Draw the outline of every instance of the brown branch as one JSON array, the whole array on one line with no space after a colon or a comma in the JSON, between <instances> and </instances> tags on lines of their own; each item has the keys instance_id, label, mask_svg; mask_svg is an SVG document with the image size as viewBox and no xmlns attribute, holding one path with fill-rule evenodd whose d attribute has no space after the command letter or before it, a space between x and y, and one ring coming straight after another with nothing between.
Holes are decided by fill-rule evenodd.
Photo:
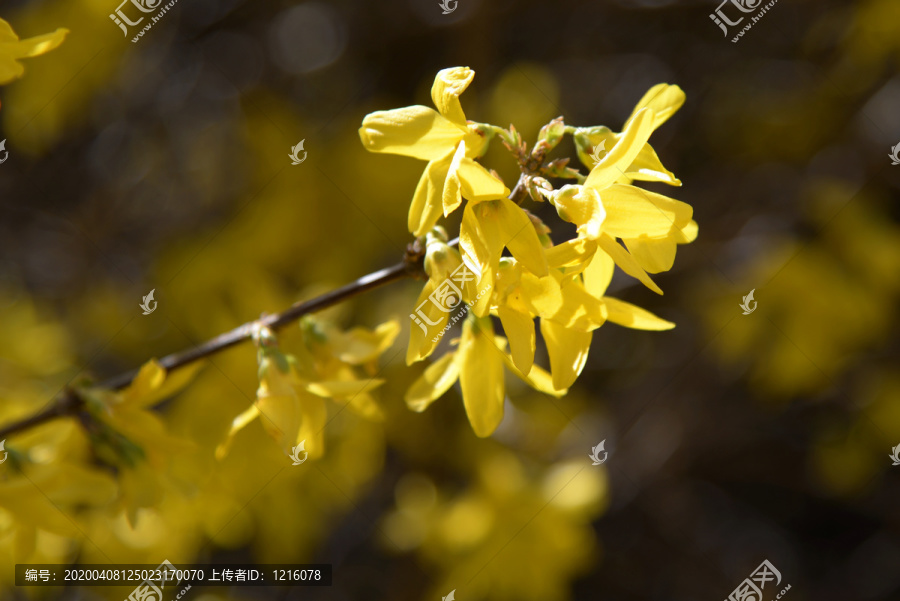
<instances>
[{"instance_id":1,"label":"brown branch","mask_svg":"<svg viewBox=\"0 0 900 601\"><path fill-rule=\"evenodd\" d=\"M258 320L246 323L211 339L195 347L165 356L158 361L168 372L231 347L251 338L255 326L262 325L276 330L297 320L303 316L330 307L367 291L406 277L424 277L424 259L425 249L418 240L408 246L406 255L401 263L364 276L351 283L308 301L296 303L282 312L263 316ZM83 407L83 402L73 389L67 386L61 395L43 410L29 417L0 428L0 440L4 440L7 436L60 417L76 415ZM96 384L98 388L118 390L128 386L136 376L139 370L133 369ZM519 204L527 197L526 174L524 170L508 198ZM451 247L458 244L458 238L450 242Z\"/></svg>"},{"instance_id":2,"label":"brown branch","mask_svg":"<svg viewBox=\"0 0 900 601\"><path fill-rule=\"evenodd\" d=\"M305 315L325 309L367 291L406 277L421 277L424 273L424 248L416 242L409 246L404 261L393 266L364 276L351 283L310 300L297 303L282 312L263 316L258 320L246 323L211 339L195 347L165 356L158 361L167 371L171 371L240 343L250 338L256 325L263 325L276 330L289 324ZM0 429L0 440L4 440L9 435L60 417L76 414L83 407L83 402L73 390L67 387L59 398L40 412ZM137 368L98 383L96 387L114 390L122 389L130 384L138 372Z\"/></svg>"}]
</instances>

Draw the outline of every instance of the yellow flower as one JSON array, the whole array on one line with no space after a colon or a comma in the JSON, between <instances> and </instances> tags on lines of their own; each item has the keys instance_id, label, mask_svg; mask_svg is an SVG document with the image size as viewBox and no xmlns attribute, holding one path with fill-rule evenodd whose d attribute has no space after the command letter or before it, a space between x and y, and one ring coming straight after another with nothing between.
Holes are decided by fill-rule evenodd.
<instances>
[{"instance_id":1,"label":"yellow flower","mask_svg":"<svg viewBox=\"0 0 900 601\"><path fill-rule=\"evenodd\" d=\"M650 131L654 131L666 121L684 104L685 95L680 87L662 83L649 89L635 107L628 119L622 133L616 133L603 126L575 129L574 137L579 158L589 168L593 168L603 157L600 150L604 149L608 152L617 144L638 112L647 107L655 114ZM620 183L630 183L634 180L655 181L680 186L681 182L669 171L664 167L650 144L645 142L617 180Z\"/></svg>"},{"instance_id":2,"label":"yellow flower","mask_svg":"<svg viewBox=\"0 0 900 601\"><path fill-rule=\"evenodd\" d=\"M568 185L548 195L562 218L576 224L579 237L591 241L583 248L590 253L598 247L624 271L658 293L663 293L647 274L669 270L673 264L677 245L692 242L696 237L698 230L690 205L631 185L632 180L660 181L674 185L681 185L660 163L648 140L653 131L668 119L684 102L684 94L678 87L659 84L645 94L626 123L621 134L613 134L604 128L592 128L592 133L576 132L576 140L582 160L593 166L583 185ZM599 140L614 142L614 146L598 161L585 155L587 146ZM624 249L617 239L624 241Z\"/></svg>"},{"instance_id":3,"label":"yellow flower","mask_svg":"<svg viewBox=\"0 0 900 601\"><path fill-rule=\"evenodd\" d=\"M466 67L456 67L438 71L431 93L437 111L420 105L372 113L366 116L359 131L361 141L368 150L408 156L428 161L413 198L408 217L408 229L414 236L423 236L432 229L442 214L446 216L460 206L463 195L470 200L508 196L509 189L475 160L486 150L487 137L474 124L467 122L458 98L474 79L474 71Z\"/></svg>"},{"instance_id":4,"label":"yellow flower","mask_svg":"<svg viewBox=\"0 0 900 601\"><path fill-rule=\"evenodd\" d=\"M492 434L503 419L505 393L504 366L537 390L556 396L562 396L567 390L555 390L551 387L549 374L536 367L527 376L516 368L511 358L505 351L506 339L495 335L490 318L479 318L470 314L464 322L461 337L457 342L458 350L448 353L430 365L408 390L404 400L413 411L422 412L433 402L440 397L458 380L461 387L464 406L471 425L477 436L486 437Z\"/></svg>"},{"instance_id":5,"label":"yellow flower","mask_svg":"<svg viewBox=\"0 0 900 601\"><path fill-rule=\"evenodd\" d=\"M63 41L69 30L60 27L53 33L41 35L23 40L19 40L9 23L0 18L0 85L8 83L24 75L24 68L17 59L39 56L57 48Z\"/></svg>"},{"instance_id":6,"label":"yellow flower","mask_svg":"<svg viewBox=\"0 0 900 601\"><path fill-rule=\"evenodd\" d=\"M529 374L533 363L536 345L533 319L539 316L541 330L550 358L553 386L556 391L571 387L585 365L592 338L592 332L608 321L634 329L655 330L671 329L674 325L641 308L604 295L614 270L613 260L605 253L596 253L595 257L581 265L582 274L578 269L564 273L554 262L566 258L560 254L552 254L553 268L549 276L538 278L525 270L513 259L503 258L491 312L499 317L509 341L513 362L522 373Z\"/></svg>"},{"instance_id":7,"label":"yellow flower","mask_svg":"<svg viewBox=\"0 0 900 601\"><path fill-rule=\"evenodd\" d=\"M312 375L321 372L323 365L317 364L312 354L308 352L297 357L279 351L274 333L264 327L253 337L258 346L259 386L254 404L234 419L226 440L216 449L216 455L220 460L226 456L237 433L256 419L261 418L263 428L279 445L286 454L290 455L294 447L302 443L310 458L320 458L324 451L324 430L327 418L326 398L349 403L350 407L364 416L377 419L381 417L381 411L367 393L384 382L380 379L357 380L352 370L345 365L325 362L325 370L334 380L315 380ZM367 349L353 359L368 358L372 355ZM375 343L376 348L384 346L380 341ZM311 326L306 325L307 338Z\"/></svg>"},{"instance_id":8,"label":"yellow flower","mask_svg":"<svg viewBox=\"0 0 900 601\"><path fill-rule=\"evenodd\" d=\"M95 451L105 461L119 468L120 501L131 524L136 523L138 509L155 505L162 497L164 486L163 474L175 457L194 448L193 443L170 435L163 420L151 410L153 405L173 395L189 383L202 365L201 361L169 374L156 360L149 360L139 371L130 385L118 393L95 388L81 391L90 412L97 421L88 428Z\"/></svg>"}]
</instances>

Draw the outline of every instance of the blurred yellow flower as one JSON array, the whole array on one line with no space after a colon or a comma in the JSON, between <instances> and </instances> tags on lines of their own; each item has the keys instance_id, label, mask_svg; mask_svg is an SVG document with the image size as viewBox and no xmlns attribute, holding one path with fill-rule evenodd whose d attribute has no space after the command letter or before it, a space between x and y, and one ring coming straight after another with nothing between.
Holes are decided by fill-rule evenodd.
<instances>
[{"instance_id":1,"label":"blurred yellow flower","mask_svg":"<svg viewBox=\"0 0 900 601\"><path fill-rule=\"evenodd\" d=\"M226 456L237 433L257 418L261 418L263 428L289 456L294 447L303 444L311 459L321 457L324 451L324 430L327 418L326 398L348 403L351 409L370 419L382 419L382 412L368 393L385 381L377 378L359 379L348 365L372 360L392 344L400 327L392 323L383 324L373 332L358 328L346 334L329 327L324 329L309 318L301 322L307 347L295 355L282 352L273 333L267 328L261 327L253 337L258 347L259 386L255 403L234 419L226 439L215 451L219 460ZM325 331L331 332L332 343ZM330 354L336 352L343 360Z\"/></svg>"},{"instance_id":2,"label":"blurred yellow flower","mask_svg":"<svg viewBox=\"0 0 900 601\"><path fill-rule=\"evenodd\" d=\"M428 161L411 203L408 220L409 231L416 236L423 236L432 229L443 212L445 217L461 205L463 195L471 201L507 196L509 191L502 182L473 159L482 155L487 145L486 133L467 121L458 98L474 79L474 71L466 67L455 67L439 71L434 81L431 93L437 111L420 105L371 113L364 118L359 134L362 142L368 150L408 156Z\"/></svg>"},{"instance_id":3,"label":"blurred yellow flower","mask_svg":"<svg viewBox=\"0 0 900 601\"><path fill-rule=\"evenodd\" d=\"M150 409L157 403L175 394L189 383L204 363L196 362L170 374L153 359L143 365L129 386L118 392L95 388L81 390L80 394L87 402L87 409L96 421L85 426L98 457L119 469L120 502L131 525L136 523L138 509L156 505L163 496L166 469L174 458L195 448L190 441L170 435L163 419Z\"/></svg>"},{"instance_id":4,"label":"blurred yellow flower","mask_svg":"<svg viewBox=\"0 0 900 601\"><path fill-rule=\"evenodd\" d=\"M24 75L24 68L18 59L33 57L47 53L60 45L69 31L64 28L59 28L54 32L33 37L21 41L7 21L0 19L0 85L6 84Z\"/></svg>"}]
</instances>

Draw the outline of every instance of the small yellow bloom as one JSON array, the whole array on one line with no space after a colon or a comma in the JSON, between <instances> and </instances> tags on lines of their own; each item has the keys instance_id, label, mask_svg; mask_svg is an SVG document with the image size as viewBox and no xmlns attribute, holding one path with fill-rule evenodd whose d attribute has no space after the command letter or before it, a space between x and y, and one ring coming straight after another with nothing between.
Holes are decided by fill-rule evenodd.
<instances>
[{"instance_id":1,"label":"small yellow bloom","mask_svg":"<svg viewBox=\"0 0 900 601\"><path fill-rule=\"evenodd\" d=\"M475 160L485 152L487 140L484 133L467 121L458 99L474 78L474 71L466 67L454 67L438 72L432 88L432 99L438 110L422 106L413 106L387 111L377 111L366 116L359 131L361 141L368 150L408 156L429 161L415 191L409 213L408 228L415 236L425 235L433 228L442 214L446 216L460 206L463 196L472 201L509 195L509 189Z\"/></svg>"},{"instance_id":2,"label":"small yellow bloom","mask_svg":"<svg viewBox=\"0 0 900 601\"><path fill-rule=\"evenodd\" d=\"M153 405L173 395L188 384L202 366L202 362L197 362L169 375L163 367L153 359L143 365L130 385L118 393L97 388L81 391L88 402L88 409L99 423L96 428L89 430L96 454L111 464L119 467L120 502L130 523L136 523L138 509L155 505L162 497L164 486L164 472L175 457L193 449L194 445L189 441L170 435L163 419L151 410Z\"/></svg>"},{"instance_id":3,"label":"small yellow bloom","mask_svg":"<svg viewBox=\"0 0 900 601\"><path fill-rule=\"evenodd\" d=\"M649 108L655 117L650 125L652 132L664 123L684 104L685 94L679 87L662 83L651 88L638 103L626 122L625 131L642 109ZM630 183L634 180L655 181L680 186L681 182L663 166L656 153L649 143L645 143L640 149L628 165L624 166L623 172L616 181L620 183ZM577 128L574 135L579 158L589 168L593 168L604 156L601 149L610 151L625 134L612 132L608 127L600 127Z\"/></svg>"},{"instance_id":4,"label":"small yellow bloom","mask_svg":"<svg viewBox=\"0 0 900 601\"><path fill-rule=\"evenodd\" d=\"M216 455L220 460L226 456L237 433L259 417L267 434L275 440L286 454L290 455L293 448L303 442L310 458L320 458L324 452L324 430L327 420L326 398L348 403L351 408L366 417L379 420L382 416L381 411L367 393L380 385L384 380L374 378L359 380L347 363L333 357L324 361L308 352L298 357L279 351L274 334L267 328L261 328L254 338L258 346L259 386L255 403L234 419L226 440L216 449ZM395 326L388 325L373 332L368 332L362 337L364 344L359 346L352 342L348 345L346 336L356 338L360 333L342 334L332 346L324 339L326 348L354 360L371 360L376 350L390 346L396 333ZM317 325L306 321L307 331ZM313 379L314 374L334 379ZM308 347L316 345L306 340Z\"/></svg>"},{"instance_id":5,"label":"small yellow bloom","mask_svg":"<svg viewBox=\"0 0 900 601\"><path fill-rule=\"evenodd\" d=\"M504 366L537 390L556 396L564 395L566 391L555 390L551 387L549 374L536 367L527 376L517 369L511 358L505 350L506 339L495 335L490 318L479 318L471 315L464 321L461 338L457 341L458 349L448 353L430 365L408 390L404 400L413 411L421 412L442 395L456 382L460 382L464 406L471 425L477 436L486 437L493 433L503 419L505 393Z\"/></svg>"},{"instance_id":6,"label":"small yellow bloom","mask_svg":"<svg viewBox=\"0 0 900 601\"><path fill-rule=\"evenodd\" d=\"M614 134L602 127L576 131L575 138L582 160L592 168L583 185L568 185L548 196L562 218L576 224L579 237L589 241L584 250L594 252L598 247L624 271L658 293L663 293L647 274L665 271L672 267L677 245L692 242L696 237L698 229L690 205L631 185L632 180L660 181L674 185L681 185L659 162L648 140L653 131L668 119L684 102L684 94L678 87L660 83L645 94L626 123L621 134ZM587 149L602 142L614 144L597 162L598 152L593 156L587 155ZM625 248L616 240L621 238Z\"/></svg>"},{"instance_id":7,"label":"small yellow bloom","mask_svg":"<svg viewBox=\"0 0 900 601\"><path fill-rule=\"evenodd\" d=\"M63 41L69 30L59 27L55 32L34 37L23 40L19 40L9 23L0 18L0 85L6 84L24 75L24 68L18 59L39 56L57 48Z\"/></svg>"}]
</instances>

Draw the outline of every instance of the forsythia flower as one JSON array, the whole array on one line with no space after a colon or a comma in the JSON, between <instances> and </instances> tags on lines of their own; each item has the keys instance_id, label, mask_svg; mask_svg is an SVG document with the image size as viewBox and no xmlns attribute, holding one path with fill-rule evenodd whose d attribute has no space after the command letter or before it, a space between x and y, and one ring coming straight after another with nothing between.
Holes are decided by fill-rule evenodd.
<instances>
[{"instance_id":1,"label":"forsythia flower","mask_svg":"<svg viewBox=\"0 0 900 601\"><path fill-rule=\"evenodd\" d=\"M429 161L413 196L408 219L408 229L416 236L425 235L432 229L441 215L447 216L461 204L463 196L471 201L508 195L509 191L504 184L474 160L486 151L487 139L485 132L467 120L458 99L474 78L474 71L466 67L455 67L438 72L431 91L433 101L438 110L418 105L387 111L377 111L366 116L359 131L362 142L369 151L403 155Z\"/></svg>"},{"instance_id":2,"label":"forsythia flower","mask_svg":"<svg viewBox=\"0 0 900 601\"><path fill-rule=\"evenodd\" d=\"M39 56L57 48L63 41L69 30L59 27L55 32L34 37L23 40L19 40L9 23L0 18L0 85L8 83L24 75L24 68L18 59Z\"/></svg>"},{"instance_id":3,"label":"forsythia flower","mask_svg":"<svg viewBox=\"0 0 900 601\"><path fill-rule=\"evenodd\" d=\"M347 333L341 333L332 328L321 326L309 318L301 322L307 346L294 355L284 353L278 349L275 335L264 326L253 336L258 348L259 386L255 403L234 419L226 440L215 453L220 460L227 454L236 433L260 416L265 431L276 440L286 454L302 442L311 459L319 457L324 453L324 430L327 418L326 398L348 403L352 410L370 419L382 419L382 412L368 392L382 384L383 380L375 378L358 380L351 366L373 362L377 356L392 344L400 328L393 323L384 324L372 332L357 328Z\"/></svg>"},{"instance_id":4,"label":"forsythia flower","mask_svg":"<svg viewBox=\"0 0 900 601\"><path fill-rule=\"evenodd\" d=\"M613 134L605 128L577 129L575 137L582 161L593 166L583 186L566 186L548 195L562 218L578 225L578 236L590 240L610 256L621 269L658 293L663 293L647 274L665 271L673 266L677 245L691 242L696 238L698 230L696 222L692 220L692 208L685 203L632 186L630 181L637 179L680 185L680 181L663 167L648 141L652 132L669 118L684 102L684 93L676 86L660 84L646 93L628 120L621 134ZM613 146L598 163L586 154L587 144L594 145L599 141L614 142ZM626 245L624 249L615 239L620 237Z\"/></svg>"},{"instance_id":5,"label":"forsythia flower","mask_svg":"<svg viewBox=\"0 0 900 601\"><path fill-rule=\"evenodd\" d=\"M503 337L495 336L491 320L470 315L464 322L460 340L451 342L458 345L458 350L446 354L439 360L431 364L409 389L404 400L413 411L421 412L442 395L458 380L461 386L464 406L473 429L478 436L485 437L493 433L503 418L505 393L504 366L539 391L558 396L565 394L566 390L556 391L550 386L549 375L536 366L528 376L517 369L504 349L506 341Z\"/></svg>"},{"instance_id":6,"label":"forsythia flower","mask_svg":"<svg viewBox=\"0 0 900 601\"><path fill-rule=\"evenodd\" d=\"M169 435L162 419L150 409L155 404L179 391L191 381L203 362L198 362L169 374L154 359L143 365L130 385L118 393L100 389L81 390L80 394L87 402L87 408L96 421L87 429L97 454L108 463L119 467L120 501L131 524L136 523L138 508L155 506L162 497L164 488L162 476L166 467L177 455L193 449L192 443Z\"/></svg>"}]
</instances>

